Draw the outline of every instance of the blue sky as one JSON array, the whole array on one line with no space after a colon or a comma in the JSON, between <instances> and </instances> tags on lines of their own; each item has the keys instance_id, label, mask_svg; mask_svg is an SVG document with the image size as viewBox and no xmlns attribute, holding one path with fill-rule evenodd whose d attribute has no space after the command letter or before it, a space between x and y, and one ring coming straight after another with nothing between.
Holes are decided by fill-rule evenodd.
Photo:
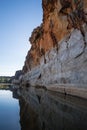
<instances>
[{"instance_id":1,"label":"blue sky","mask_svg":"<svg viewBox=\"0 0 87 130\"><path fill-rule=\"evenodd\" d=\"M41 24L42 20L42 10L41 1L43 0L0 0L0 75L7 75L11 76L14 75L16 70L21 70L24 64L25 58L27 54L27 52L30 48L30 45L28 40L31 35L31 33L35 27L39 26Z\"/></svg>"}]
</instances>

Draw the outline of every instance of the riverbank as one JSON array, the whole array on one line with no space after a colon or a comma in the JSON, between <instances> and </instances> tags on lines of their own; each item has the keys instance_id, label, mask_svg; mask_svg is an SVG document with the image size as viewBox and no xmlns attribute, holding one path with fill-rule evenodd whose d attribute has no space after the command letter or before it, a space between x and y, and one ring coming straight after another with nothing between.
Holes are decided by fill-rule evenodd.
<instances>
[{"instance_id":1,"label":"riverbank","mask_svg":"<svg viewBox=\"0 0 87 130\"><path fill-rule=\"evenodd\" d=\"M53 84L43 85L39 84L35 85L30 85L29 83L25 83L24 85L23 83L23 87L21 84L20 88L24 88L29 89L27 88L34 87L36 89L41 89L55 92L65 94L63 95L68 95L75 96L81 98L87 99L87 85L75 84Z\"/></svg>"},{"instance_id":2,"label":"riverbank","mask_svg":"<svg viewBox=\"0 0 87 130\"><path fill-rule=\"evenodd\" d=\"M4 85L2 86L13 85L11 83L0 83L0 86Z\"/></svg>"},{"instance_id":3,"label":"riverbank","mask_svg":"<svg viewBox=\"0 0 87 130\"><path fill-rule=\"evenodd\" d=\"M62 93L66 95L77 96L78 97L87 99L87 85L75 84L51 84L46 86L47 90L48 90L56 92Z\"/></svg>"},{"instance_id":4,"label":"riverbank","mask_svg":"<svg viewBox=\"0 0 87 130\"><path fill-rule=\"evenodd\" d=\"M0 89L10 89L12 84L10 83L0 83Z\"/></svg>"}]
</instances>

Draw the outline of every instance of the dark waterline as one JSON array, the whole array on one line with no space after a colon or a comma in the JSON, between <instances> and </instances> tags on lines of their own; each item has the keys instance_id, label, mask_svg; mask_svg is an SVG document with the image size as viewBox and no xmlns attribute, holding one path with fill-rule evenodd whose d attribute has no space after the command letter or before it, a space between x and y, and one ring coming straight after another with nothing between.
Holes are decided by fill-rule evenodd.
<instances>
[{"instance_id":1,"label":"dark waterline","mask_svg":"<svg viewBox=\"0 0 87 130\"><path fill-rule=\"evenodd\" d=\"M8 90L0 90L0 130L21 130L20 127L20 121L19 123L20 120L19 110L20 111L19 105L19 101L18 100L13 98L12 96L12 92Z\"/></svg>"}]
</instances>

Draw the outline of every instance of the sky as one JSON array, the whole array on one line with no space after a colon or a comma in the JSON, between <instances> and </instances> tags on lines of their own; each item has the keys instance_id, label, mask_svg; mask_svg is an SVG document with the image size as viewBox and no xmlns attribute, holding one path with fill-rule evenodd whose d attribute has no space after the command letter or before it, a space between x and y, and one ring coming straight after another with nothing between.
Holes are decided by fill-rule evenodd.
<instances>
[{"instance_id":1,"label":"sky","mask_svg":"<svg viewBox=\"0 0 87 130\"><path fill-rule=\"evenodd\" d=\"M0 76L12 76L14 75L16 70L21 70L24 64L25 58L29 49L30 49L29 37L30 37L33 30L35 28L41 24L42 22L42 8L41 1L43 0L0 0Z\"/></svg>"}]
</instances>

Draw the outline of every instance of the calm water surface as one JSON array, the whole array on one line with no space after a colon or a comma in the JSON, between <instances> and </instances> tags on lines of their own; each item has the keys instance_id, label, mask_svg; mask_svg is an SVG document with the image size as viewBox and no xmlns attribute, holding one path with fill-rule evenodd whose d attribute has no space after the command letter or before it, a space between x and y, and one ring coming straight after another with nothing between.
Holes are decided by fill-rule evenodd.
<instances>
[{"instance_id":1,"label":"calm water surface","mask_svg":"<svg viewBox=\"0 0 87 130\"><path fill-rule=\"evenodd\" d=\"M15 98L15 93L12 94L12 92L8 90L0 90L0 130L87 130L87 100L82 99L74 97L63 95L53 92L47 91L43 91L39 90L35 92L37 93L31 93L30 91L26 90L25 93L25 99L28 99L28 102L21 98L18 100L14 98L13 99L13 94Z\"/></svg>"},{"instance_id":2,"label":"calm water surface","mask_svg":"<svg viewBox=\"0 0 87 130\"><path fill-rule=\"evenodd\" d=\"M12 96L12 92L8 90L0 90L0 130L20 130L20 122L19 124L20 119L19 110L20 112L19 104L18 100L13 98Z\"/></svg>"}]
</instances>

